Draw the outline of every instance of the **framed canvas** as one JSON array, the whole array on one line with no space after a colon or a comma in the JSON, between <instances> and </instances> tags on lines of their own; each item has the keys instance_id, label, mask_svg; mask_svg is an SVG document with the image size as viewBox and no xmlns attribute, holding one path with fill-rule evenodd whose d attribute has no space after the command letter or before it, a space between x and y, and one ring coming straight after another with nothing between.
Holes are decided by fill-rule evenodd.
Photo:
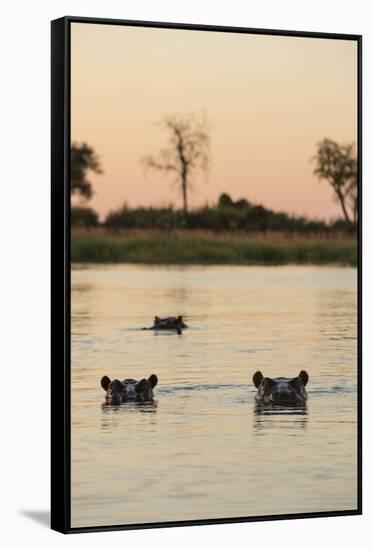
<instances>
[{"instance_id":1,"label":"framed canvas","mask_svg":"<svg viewBox=\"0 0 371 550\"><path fill-rule=\"evenodd\" d=\"M52 21L52 400L51 528L64 533L361 514L361 420L362 390L361 355L361 36L353 35L69 17Z\"/></svg>"}]
</instances>

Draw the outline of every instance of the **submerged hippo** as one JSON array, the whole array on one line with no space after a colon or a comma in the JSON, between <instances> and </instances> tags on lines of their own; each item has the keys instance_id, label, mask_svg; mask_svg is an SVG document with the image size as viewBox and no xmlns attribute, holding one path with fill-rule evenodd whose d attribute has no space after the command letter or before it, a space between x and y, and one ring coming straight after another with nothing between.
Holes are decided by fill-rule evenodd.
<instances>
[{"instance_id":1,"label":"submerged hippo","mask_svg":"<svg viewBox=\"0 0 371 550\"><path fill-rule=\"evenodd\" d=\"M157 316L155 316L153 324L148 330L175 330L178 334L182 334L182 330L189 327L184 323L182 316L161 318Z\"/></svg>"},{"instance_id":2,"label":"submerged hippo","mask_svg":"<svg viewBox=\"0 0 371 550\"><path fill-rule=\"evenodd\" d=\"M115 405L131 401L145 402L146 401L152 401L153 397L153 388L158 384L158 379L156 375L152 374L148 379L143 378L142 380L138 381L134 379L127 379L120 381L117 379L112 380L107 376L103 376L101 380L101 386L106 392L106 402L109 404Z\"/></svg>"},{"instance_id":3,"label":"submerged hippo","mask_svg":"<svg viewBox=\"0 0 371 550\"><path fill-rule=\"evenodd\" d=\"M307 372L303 370L296 378L290 378L278 377L274 379L263 376L262 372L258 371L253 375L253 383L258 390L256 396L256 400L257 404L264 405L293 406L302 406L306 403L307 397L307 393L305 387L309 379Z\"/></svg>"}]
</instances>

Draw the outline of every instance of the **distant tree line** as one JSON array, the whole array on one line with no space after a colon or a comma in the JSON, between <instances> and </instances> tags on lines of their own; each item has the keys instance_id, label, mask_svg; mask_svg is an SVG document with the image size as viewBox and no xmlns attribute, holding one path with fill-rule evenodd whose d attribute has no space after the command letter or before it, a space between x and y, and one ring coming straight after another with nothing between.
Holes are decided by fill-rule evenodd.
<instances>
[{"instance_id":1,"label":"distant tree line","mask_svg":"<svg viewBox=\"0 0 371 550\"><path fill-rule=\"evenodd\" d=\"M93 209L82 204L73 207L71 213L71 224L75 227L93 227L102 226L113 230L124 229L159 229L168 230L185 228L218 231L283 231L303 233L314 233L335 231L352 232L356 230L358 214L357 163L355 144L341 145L327 138L317 144L316 155L311 159L315 162L314 173L321 180L325 180L333 190L335 201L339 203L342 218L332 223L290 215L285 212L276 212L258 204L253 204L244 198L234 201L227 193L223 193L215 205L188 210L188 192L198 171L207 171L209 159L209 145L208 122L206 118L199 120L191 114L187 117L171 116L163 118L159 125L168 133L167 147L161 150L156 156L148 155L140 160L145 168L173 175L182 195L182 209L176 209L171 206L164 208L145 207L131 208L125 204L120 209L110 212L104 221L100 222L97 214ZM92 147L85 143L78 144L74 141L71 148L71 195L75 195L83 202L89 200L93 194L92 184L86 176L90 173L102 174L102 170L99 158Z\"/></svg>"},{"instance_id":2,"label":"distant tree line","mask_svg":"<svg viewBox=\"0 0 371 550\"><path fill-rule=\"evenodd\" d=\"M313 220L303 217L291 216L284 212L278 212L268 209L261 205L252 204L245 199L234 200L224 192L220 197L217 204L212 206L204 206L187 212L186 217L183 209L175 209L171 206L163 208L144 207L132 208L126 205L119 209L109 213L100 225L112 230L129 229L148 229L171 230L186 228L208 230L217 232L224 231L239 231L254 232L281 231L301 233L327 233L333 231L354 232L356 227L354 223L341 220L330 223L319 220ZM72 209L72 217L71 221L73 226L95 227L99 225L97 216L91 208L78 207Z\"/></svg>"},{"instance_id":3,"label":"distant tree line","mask_svg":"<svg viewBox=\"0 0 371 550\"><path fill-rule=\"evenodd\" d=\"M71 208L71 223L72 227L95 227L99 226L99 218L97 213L93 209L89 207L79 206L75 206Z\"/></svg>"}]
</instances>

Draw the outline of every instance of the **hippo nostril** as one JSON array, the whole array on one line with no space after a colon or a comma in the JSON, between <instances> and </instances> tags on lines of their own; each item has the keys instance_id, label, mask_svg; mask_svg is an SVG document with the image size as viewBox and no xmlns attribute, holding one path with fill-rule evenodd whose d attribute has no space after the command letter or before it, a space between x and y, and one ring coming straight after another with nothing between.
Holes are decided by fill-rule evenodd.
<instances>
[{"instance_id":1,"label":"hippo nostril","mask_svg":"<svg viewBox=\"0 0 371 550\"><path fill-rule=\"evenodd\" d=\"M276 391L272 393L272 397L275 402L280 403L281 401L281 403L289 401L291 398L291 393L287 391L281 391L283 390L279 391Z\"/></svg>"}]
</instances>

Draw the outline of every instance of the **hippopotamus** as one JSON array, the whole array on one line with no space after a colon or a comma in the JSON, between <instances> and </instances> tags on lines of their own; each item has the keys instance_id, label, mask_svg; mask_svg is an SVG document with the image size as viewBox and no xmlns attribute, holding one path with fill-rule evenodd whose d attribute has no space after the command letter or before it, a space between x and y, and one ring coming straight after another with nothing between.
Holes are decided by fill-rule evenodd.
<instances>
[{"instance_id":1,"label":"hippopotamus","mask_svg":"<svg viewBox=\"0 0 371 550\"><path fill-rule=\"evenodd\" d=\"M139 381L129 378L122 381L116 379L112 380L107 376L103 376L101 380L101 386L106 392L106 402L109 404L116 405L130 401L140 402L153 401L153 388L158 384L158 377L153 373L148 379L144 378Z\"/></svg>"},{"instance_id":2,"label":"hippopotamus","mask_svg":"<svg viewBox=\"0 0 371 550\"><path fill-rule=\"evenodd\" d=\"M189 327L184 323L182 316L161 318L155 315L153 325L146 330L176 330L177 334L182 334L182 330Z\"/></svg>"},{"instance_id":3,"label":"hippopotamus","mask_svg":"<svg viewBox=\"0 0 371 550\"><path fill-rule=\"evenodd\" d=\"M273 379L268 377L264 377L261 371L257 371L253 377L253 383L258 390L256 396L256 402L261 405L284 406L301 406L305 405L307 398L307 393L304 387L308 384L309 377L306 371L302 370L297 377L292 378L278 377Z\"/></svg>"}]
</instances>

